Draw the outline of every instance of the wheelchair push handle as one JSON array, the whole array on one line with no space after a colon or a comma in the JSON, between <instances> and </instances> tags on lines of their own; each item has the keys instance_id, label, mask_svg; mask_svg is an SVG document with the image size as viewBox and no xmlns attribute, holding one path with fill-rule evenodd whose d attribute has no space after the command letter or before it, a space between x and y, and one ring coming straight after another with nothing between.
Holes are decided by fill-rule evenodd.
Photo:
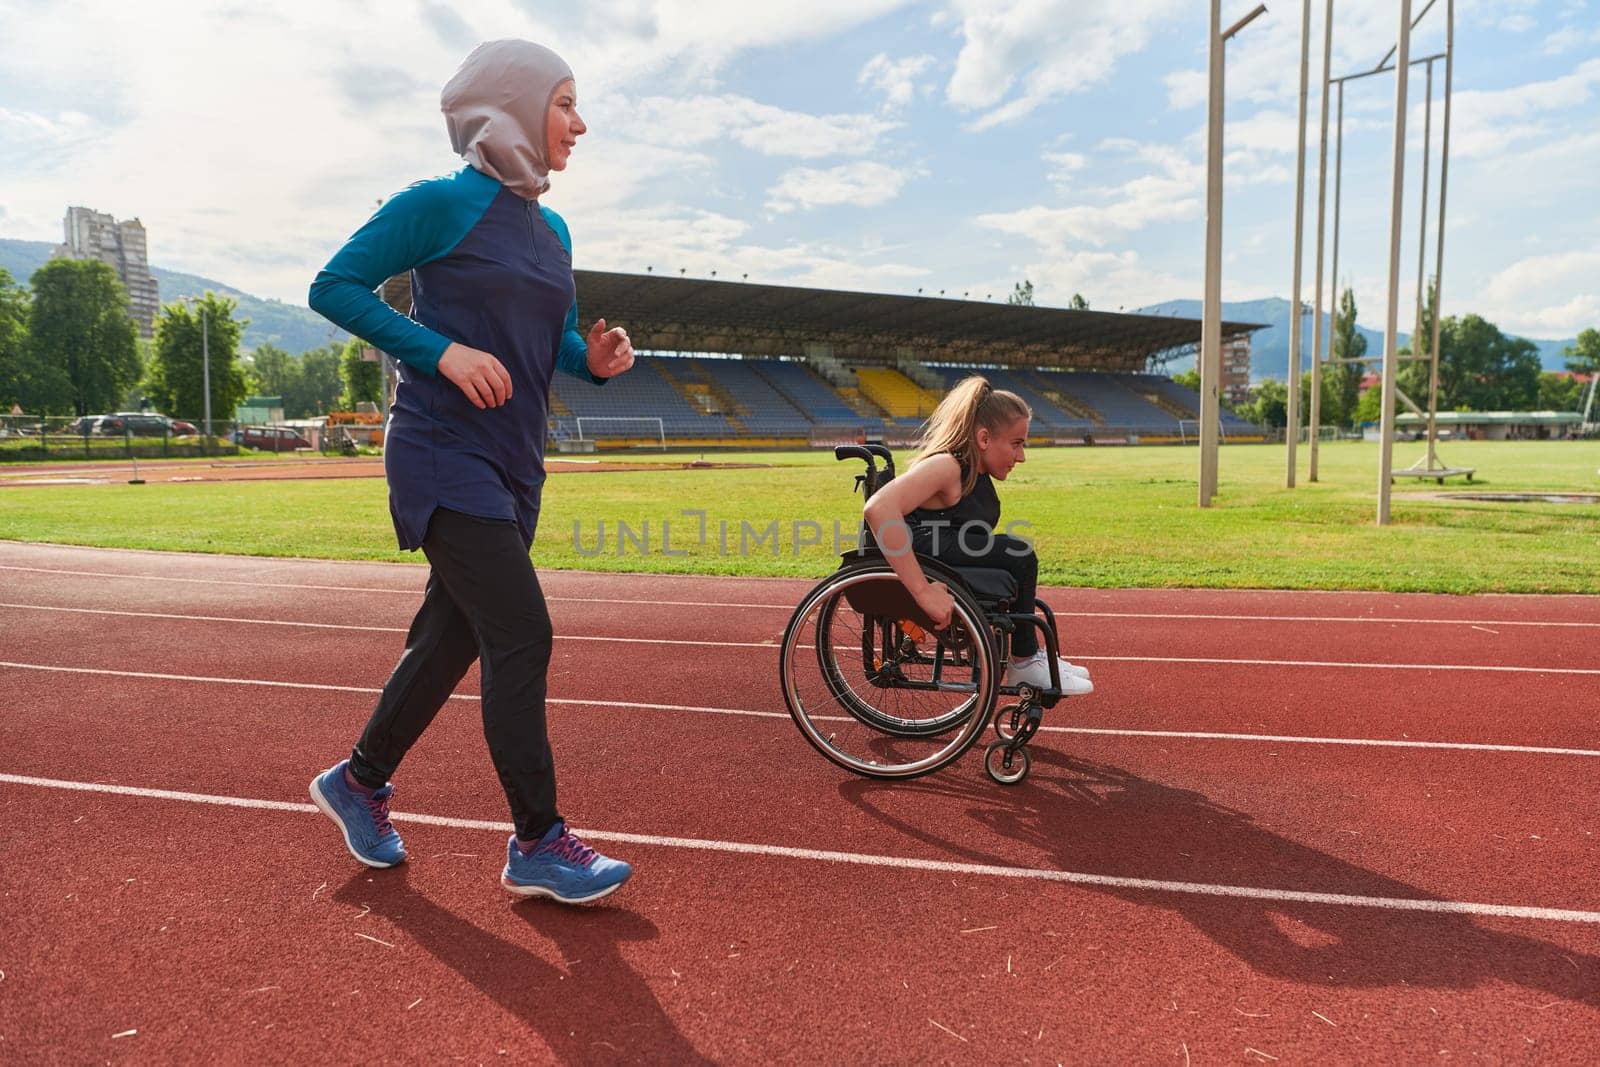
<instances>
[{"instance_id":1,"label":"wheelchair push handle","mask_svg":"<svg viewBox=\"0 0 1600 1067\"><path fill-rule=\"evenodd\" d=\"M859 459L866 463L866 474L857 476L855 484L858 489L864 489L865 496L870 498L874 492L895 477L895 473L892 452L880 442L868 442L864 444L837 445L834 450L836 460ZM876 463L876 459L881 459L883 463L881 470Z\"/></svg>"}]
</instances>

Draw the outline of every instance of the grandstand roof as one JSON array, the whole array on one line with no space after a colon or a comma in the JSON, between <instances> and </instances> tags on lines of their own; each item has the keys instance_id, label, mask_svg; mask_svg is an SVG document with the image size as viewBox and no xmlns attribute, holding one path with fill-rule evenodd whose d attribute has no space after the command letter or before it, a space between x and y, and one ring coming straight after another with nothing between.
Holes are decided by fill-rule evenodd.
<instances>
[{"instance_id":1,"label":"grandstand roof","mask_svg":"<svg viewBox=\"0 0 1600 1067\"><path fill-rule=\"evenodd\" d=\"M646 351L724 352L754 355L803 355L809 345L829 345L836 356L852 360L891 360L908 353L925 362L1017 364L1103 370L1143 371L1152 357L1167 359L1198 347L1201 320L1181 317L1010 305L1004 302L854 292L663 276L577 270L575 276L581 313L588 319L601 316L627 329L636 348ZM1223 322L1224 339L1264 328L1259 324Z\"/></svg>"}]
</instances>

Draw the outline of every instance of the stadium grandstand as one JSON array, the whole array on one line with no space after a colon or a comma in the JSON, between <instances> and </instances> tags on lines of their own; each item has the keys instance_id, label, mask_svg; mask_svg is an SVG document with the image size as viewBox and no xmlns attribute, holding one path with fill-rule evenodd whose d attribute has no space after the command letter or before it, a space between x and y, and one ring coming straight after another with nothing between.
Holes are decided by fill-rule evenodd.
<instances>
[{"instance_id":1,"label":"stadium grandstand","mask_svg":"<svg viewBox=\"0 0 1600 1067\"><path fill-rule=\"evenodd\" d=\"M1127 443L1195 440L1200 396L1158 371L1172 359L1195 351L1202 324L1191 318L1012 305L989 301L837 291L664 276L576 270L579 313L627 328L638 355L633 371L599 387L559 374L550 393L552 438L563 451L636 446L728 447L793 447L874 438L894 444L910 442L948 387L975 370L1025 398L1035 412L1031 438L1036 444ZM1231 439L1261 439L1261 429L1224 410L1222 432ZM1224 322L1223 338L1246 337L1260 325Z\"/></svg>"}]
</instances>

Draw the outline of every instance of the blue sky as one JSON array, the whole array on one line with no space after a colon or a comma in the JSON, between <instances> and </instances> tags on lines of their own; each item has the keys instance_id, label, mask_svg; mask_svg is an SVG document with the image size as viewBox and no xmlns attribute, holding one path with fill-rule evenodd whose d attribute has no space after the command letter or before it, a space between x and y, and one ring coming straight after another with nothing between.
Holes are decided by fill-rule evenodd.
<instances>
[{"instance_id":1,"label":"blue sky","mask_svg":"<svg viewBox=\"0 0 1600 1067\"><path fill-rule=\"evenodd\" d=\"M437 90L477 40L518 35L551 44L572 63L589 132L547 198L573 228L577 265L877 291L1000 300L1025 276L1043 303L1062 304L1079 291L1097 308L1128 308L1202 294L1206 5L1195 0L943 0L815 0L802 4L682 0L444 3L439 0L327 0L279 5L0 1L0 237L59 241L65 206L76 203L145 221L154 263L220 279L250 292L302 304L310 277L383 195L452 166ZM1475 311L1524 336L1565 337L1600 323L1600 15L1587 0L1487 0L1459 4L1444 289L1445 313ZM1269 0L1269 11L1230 44L1224 299L1290 295L1300 4ZM1364 323L1382 323L1394 82L1381 76L1352 84L1346 98L1341 283L1355 288ZM1382 0L1340 0L1334 36L1334 73L1372 67L1394 41L1396 5ZM1413 84L1402 261L1409 295L1415 292L1423 92L1419 67ZM1311 300L1322 8L1314 4L1304 299ZM1413 39L1417 55L1443 48L1445 0L1438 0ZM1435 102L1431 204L1436 204L1440 107ZM1228 2L1227 23L1253 5Z\"/></svg>"}]
</instances>

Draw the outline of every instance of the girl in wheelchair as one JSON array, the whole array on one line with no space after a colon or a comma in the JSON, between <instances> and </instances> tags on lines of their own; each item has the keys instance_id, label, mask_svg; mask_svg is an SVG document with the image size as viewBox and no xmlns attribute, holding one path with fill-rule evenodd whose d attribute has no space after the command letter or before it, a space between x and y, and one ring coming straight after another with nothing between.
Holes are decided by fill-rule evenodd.
<instances>
[{"instance_id":1,"label":"girl in wheelchair","mask_svg":"<svg viewBox=\"0 0 1600 1067\"><path fill-rule=\"evenodd\" d=\"M993 482L1006 479L1016 464L1023 462L1032 409L1013 392L993 389L984 377L975 375L962 380L935 408L907 470L869 497L863 518L888 562L923 611L942 629L951 619L955 601L947 587L927 578L917 557L933 558L954 566L1001 568L1011 573L1018 587L1013 612L1033 612L1039 560L1029 542L998 530L1001 506ZM1030 685L1043 690L1051 685L1049 665L1034 627L1018 626L1011 637L1011 657L1004 678L1005 686ZM1058 670L1063 695L1084 695L1094 691L1087 669L1059 659Z\"/></svg>"}]
</instances>

